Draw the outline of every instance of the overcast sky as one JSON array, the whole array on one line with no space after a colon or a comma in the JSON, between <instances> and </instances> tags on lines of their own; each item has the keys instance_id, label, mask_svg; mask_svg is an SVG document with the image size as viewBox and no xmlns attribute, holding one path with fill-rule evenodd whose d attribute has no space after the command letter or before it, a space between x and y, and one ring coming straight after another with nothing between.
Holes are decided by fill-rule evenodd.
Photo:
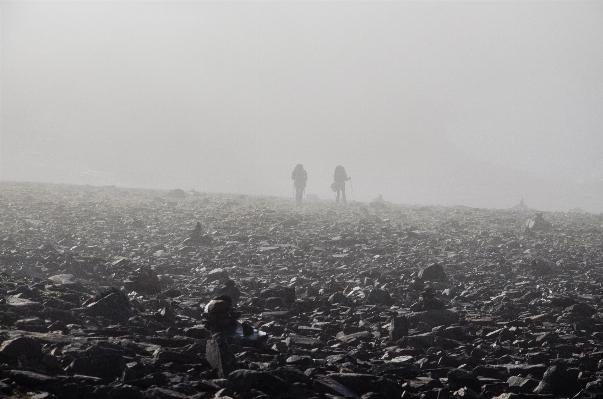
<instances>
[{"instance_id":1,"label":"overcast sky","mask_svg":"<svg viewBox=\"0 0 603 399\"><path fill-rule=\"evenodd\" d=\"M307 191L326 199L335 166L342 163L353 178L356 199L367 201L380 193L392 201L448 203L446 191L431 192L426 186L446 184L450 170L464 169L462 180L455 174L455 187L481 180L469 170L484 169L548 181L590 181L603 180L603 1L545 1L281 2L189 2L157 1L43 2L1 1L1 60L0 179L192 189L207 191L291 196L291 172L296 163L303 163L309 174ZM476 205L497 206L518 202L519 198L507 198Z\"/></svg>"}]
</instances>

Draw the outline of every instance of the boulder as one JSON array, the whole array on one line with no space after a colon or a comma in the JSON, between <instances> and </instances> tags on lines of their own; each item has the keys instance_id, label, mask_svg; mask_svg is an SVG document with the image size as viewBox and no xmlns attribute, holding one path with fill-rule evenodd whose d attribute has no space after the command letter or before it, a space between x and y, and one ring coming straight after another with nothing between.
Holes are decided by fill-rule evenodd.
<instances>
[{"instance_id":1,"label":"boulder","mask_svg":"<svg viewBox=\"0 0 603 399\"><path fill-rule=\"evenodd\" d=\"M443 267L439 263L435 263L426 267L419 271L418 276L421 280L426 281L437 281L444 282L448 280L448 277L444 271Z\"/></svg>"}]
</instances>

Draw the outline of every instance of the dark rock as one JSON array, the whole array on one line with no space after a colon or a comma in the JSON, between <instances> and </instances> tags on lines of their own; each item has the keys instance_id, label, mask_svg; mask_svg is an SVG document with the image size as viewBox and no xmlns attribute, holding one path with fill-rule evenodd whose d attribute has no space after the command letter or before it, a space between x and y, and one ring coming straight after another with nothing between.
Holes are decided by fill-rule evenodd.
<instances>
[{"instance_id":1,"label":"dark rock","mask_svg":"<svg viewBox=\"0 0 603 399\"><path fill-rule=\"evenodd\" d=\"M43 310L44 307L41 303L24 298L14 295L16 296L10 296L6 298L6 304L9 309L14 309L12 310L21 314L34 314Z\"/></svg>"},{"instance_id":2,"label":"dark rock","mask_svg":"<svg viewBox=\"0 0 603 399\"><path fill-rule=\"evenodd\" d=\"M278 377L287 383L290 384L298 383L309 386L312 382L311 378L304 373L298 369L293 367L280 367L275 370L271 372L274 376Z\"/></svg>"},{"instance_id":3,"label":"dark rock","mask_svg":"<svg viewBox=\"0 0 603 399\"><path fill-rule=\"evenodd\" d=\"M48 281L55 285L60 285L71 284L76 283L76 280L73 274L61 274L57 275L54 275L47 278Z\"/></svg>"},{"instance_id":4,"label":"dark rock","mask_svg":"<svg viewBox=\"0 0 603 399\"><path fill-rule=\"evenodd\" d=\"M328 375L329 377L350 389L360 396L370 392L377 393L386 398L399 398L402 393L401 387L394 381L389 379L368 374L348 373L333 373Z\"/></svg>"},{"instance_id":5,"label":"dark rock","mask_svg":"<svg viewBox=\"0 0 603 399\"><path fill-rule=\"evenodd\" d=\"M219 280L225 281L229 279L228 273L224 269L220 268L219 268L211 270L207 273L206 278L206 282L209 283L215 281L221 281Z\"/></svg>"},{"instance_id":6,"label":"dark rock","mask_svg":"<svg viewBox=\"0 0 603 399\"><path fill-rule=\"evenodd\" d=\"M426 333L422 334L410 335L402 339L405 344L411 347L416 348L428 348L433 346L435 337L434 333Z\"/></svg>"},{"instance_id":7,"label":"dark rock","mask_svg":"<svg viewBox=\"0 0 603 399\"><path fill-rule=\"evenodd\" d=\"M143 396L139 388L135 387L131 385L123 384L119 384L121 385L116 386L110 391L108 392L107 397L109 399L142 399Z\"/></svg>"},{"instance_id":8,"label":"dark rock","mask_svg":"<svg viewBox=\"0 0 603 399\"><path fill-rule=\"evenodd\" d=\"M44 320L37 317L27 318L18 320L13 324L17 329L25 331L38 332L47 332L47 326Z\"/></svg>"},{"instance_id":9,"label":"dark rock","mask_svg":"<svg viewBox=\"0 0 603 399\"><path fill-rule=\"evenodd\" d=\"M424 291L420 294L418 302L411 306L411 310L416 311L438 310L446 308L443 301L437 297L434 291L431 287L425 287Z\"/></svg>"},{"instance_id":10,"label":"dark rock","mask_svg":"<svg viewBox=\"0 0 603 399\"><path fill-rule=\"evenodd\" d=\"M414 378L418 376L420 372L419 368L414 364L402 363L388 362L390 363L377 364L372 366L371 370L371 374L384 376L389 375L393 375L405 379L410 379Z\"/></svg>"},{"instance_id":11,"label":"dark rock","mask_svg":"<svg viewBox=\"0 0 603 399\"><path fill-rule=\"evenodd\" d=\"M50 307L45 307L41 315L46 319L48 319L54 322L59 321L65 324L74 324L78 322L77 318L74 314L67 310L58 309L54 309Z\"/></svg>"},{"instance_id":12,"label":"dark rock","mask_svg":"<svg viewBox=\"0 0 603 399\"><path fill-rule=\"evenodd\" d=\"M312 363L312 358L309 356L303 356L293 355L288 357L284 362L288 365L292 365L300 367L306 367L311 365Z\"/></svg>"},{"instance_id":13,"label":"dark rock","mask_svg":"<svg viewBox=\"0 0 603 399\"><path fill-rule=\"evenodd\" d=\"M389 339L392 341L397 341L403 337L408 335L408 331L409 327L407 318L403 316L393 316L389 326Z\"/></svg>"},{"instance_id":14,"label":"dark rock","mask_svg":"<svg viewBox=\"0 0 603 399\"><path fill-rule=\"evenodd\" d=\"M260 326L260 330L276 336L280 335L284 332L285 328L282 324L277 321L271 321Z\"/></svg>"},{"instance_id":15,"label":"dark rock","mask_svg":"<svg viewBox=\"0 0 603 399\"><path fill-rule=\"evenodd\" d=\"M162 337L156 336L158 337L146 337L146 341L153 344L162 346L164 347L177 348L181 347L195 343L195 342L192 338L179 336L173 337Z\"/></svg>"},{"instance_id":16,"label":"dark rock","mask_svg":"<svg viewBox=\"0 0 603 399\"><path fill-rule=\"evenodd\" d=\"M442 266L438 262L430 265L419 271L418 277L424 281L440 281L444 282L448 280L448 278Z\"/></svg>"},{"instance_id":17,"label":"dark rock","mask_svg":"<svg viewBox=\"0 0 603 399\"><path fill-rule=\"evenodd\" d=\"M190 236L181 243L180 248L187 248L191 246L210 245L214 239L208 234L203 234L201 222L197 222L196 226L191 232Z\"/></svg>"},{"instance_id":18,"label":"dark rock","mask_svg":"<svg viewBox=\"0 0 603 399\"><path fill-rule=\"evenodd\" d=\"M190 383L182 382L171 386L170 388L178 392L182 393L186 395L193 396L199 393Z\"/></svg>"},{"instance_id":19,"label":"dark rock","mask_svg":"<svg viewBox=\"0 0 603 399\"><path fill-rule=\"evenodd\" d=\"M27 386L34 386L45 385L54 382L56 379L50 376L34 372L22 370L10 370L9 375L12 380L20 384Z\"/></svg>"},{"instance_id":20,"label":"dark rock","mask_svg":"<svg viewBox=\"0 0 603 399\"><path fill-rule=\"evenodd\" d=\"M457 340L461 341L467 338L467 333L466 329L460 326L447 326L441 325L443 326L434 327L432 330L437 336L450 339ZM481 348L474 348L479 350Z\"/></svg>"},{"instance_id":21,"label":"dark rock","mask_svg":"<svg viewBox=\"0 0 603 399\"><path fill-rule=\"evenodd\" d=\"M411 323L422 322L427 324L432 327L441 326L439 325L447 326L456 323L458 323L460 318L458 312L453 310L445 309L439 310L429 310L421 312L410 313L405 317L408 317Z\"/></svg>"},{"instance_id":22,"label":"dark rock","mask_svg":"<svg viewBox=\"0 0 603 399\"><path fill-rule=\"evenodd\" d=\"M343 334L345 333L341 332L336 335L336 338L344 342L349 343L357 341L367 341L373 338L373 334L371 332L367 331L360 331L360 332L348 334Z\"/></svg>"},{"instance_id":23,"label":"dark rock","mask_svg":"<svg viewBox=\"0 0 603 399\"><path fill-rule=\"evenodd\" d=\"M89 316L101 316L114 321L125 323L128 319L134 315L131 309L128 297L122 291L113 290L105 293L101 294L101 298L87 305L83 310L84 313Z\"/></svg>"},{"instance_id":24,"label":"dark rock","mask_svg":"<svg viewBox=\"0 0 603 399\"><path fill-rule=\"evenodd\" d=\"M47 298L43 303L44 308L45 306L44 312L49 308L56 310L60 310L67 311L80 305L64 300L56 298ZM79 302L79 298L72 298L75 299Z\"/></svg>"},{"instance_id":25,"label":"dark rock","mask_svg":"<svg viewBox=\"0 0 603 399\"><path fill-rule=\"evenodd\" d=\"M520 375L531 375L534 377L539 378L543 375L547 368L547 366L543 364L503 364L495 367L505 370L508 374L513 376Z\"/></svg>"},{"instance_id":26,"label":"dark rock","mask_svg":"<svg viewBox=\"0 0 603 399\"><path fill-rule=\"evenodd\" d=\"M343 292L336 292L329 296L328 301L329 303L334 304L350 305L352 302L352 300L346 296Z\"/></svg>"},{"instance_id":27,"label":"dark rock","mask_svg":"<svg viewBox=\"0 0 603 399\"><path fill-rule=\"evenodd\" d=\"M142 392L143 398L148 399L188 399L189 396L178 392L174 390L158 387L152 387Z\"/></svg>"},{"instance_id":28,"label":"dark rock","mask_svg":"<svg viewBox=\"0 0 603 399\"><path fill-rule=\"evenodd\" d=\"M121 376L125 368L126 360L120 355L102 355L97 356L78 358L73 360L69 367L69 371L74 374L79 374L92 376L101 378L107 381L111 381Z\"/></svg>"},{"instance_id":29,"label":"dark rock","mask_svg":"<svg viewBox=\"0 0 603 399\"><path fill-rule=\"evenodd\" d=\"M528 393L533 391L538 385L540 381L529 378L525 378L517 376L511 376L507 381L508 386L510 392L519 393Z\"/></svg>"},{"instance_id":30,"label":"dark rock","mask_svg":"<svg viewBox=\"0 0 603 399\"><path fill-rule=\"evenodd\" d=\"M437 395L439 388L443 388L443 386L439 379L435 379L430 377L417 377L411 380L404 384L413 390L418 391L426 391L431 390L433 395Z\"/></svg>"},{"instance_id":31,"label":"dark rock","mask_svg":"<svg viewBox=\"0 0 603 399\"><path fill-rule=\"evenodd\" d=\"M253 389L266 393L270 397L276 397L286 392L289 388L288 384L278 377L268 372L247 370L237 370L229 374L228 379L230 385L234 391L240 394L243 394Z\"/></svg>"},{"instance_id":32,"label":"dark rock","mask_svg":"<svg viewBox=\"0 0 603 399\"><path fill-rule=\"evenodd\" d=\"M200 325L196 325L191 327L186 327L183 331L183 332L185 336L197 339L205 339L209 338L210 334L210 333L204 326Z\"/></svg>"},{"instance_id":33,"label":"dark rock","mask_svg":"<svg viewBox=\"0 0 603 399\"><path fill-rule=\"evenodd\" d=\"M487 351L481 348L474 348L471 352L470 357L476 359L483 359L488 353Z\"/></svg>"},{"instance_id":34,"label":"dark rock","mask_svg":"<svg viewBox=\"0 0 603 399\"><path fill-rule=\"evenodd\" d=\"M204 363L205 359L198 356L186 353L175 352L163 349L158 349L153 356L156 360L155 361L156 364L170 363L189 364L197 364Z\"/></svg>"},{"instance_id":35,"label":"dark rock","mask_svg":"<svg viewBox=\"0 0 603 399\"><path fill-rule=\"evenodd\" d=\"M366 298L369 303L379 304L387 306L391 306L394 302L394 301L390 294L386 290L375 288L369 292Z\"/></svg>"},{"instance_id":36,"label":"dark rock","mask_svg":"<svg viewBox=\"0 0 603 399\"><path fill-rule=\"evenodd\" d=\"M142 389L146 389L153 386L162 386L167 385L168 381L167 377L162 373L156 372L149 375L146 375L140 379L128 380L128 384L138 387Z\"/></svg>"},{"instance_id":37,"label":"dark rock","mask_svg":"<svg viewBox=\"0 0 603 399\"><path fill-rule=\"evenodd\" d=\"M474 391L479 392L481 389L481 384L478 378L471 372L466 370L460 369L454 369L449 371L447 375L448 379L448 384L452 390L457 390L461 388L466 387L470 388Z\"/></svg>"},{"instance_id":38,"label":"dark rock","mask_svg":"<svg viewBox=\"0 0 603 399\"><path fill-rule=\"evenodd\" d=\"M297 399L309 399L316 398L317 394L312 390L301 385L290 385L287 391L286 397ZM268 396L265 397L268 398Z\"/></svg>"},{"instance_id":39,"label":"dark rock","mask_svg":"<svg viewBox=\"0 0 603 399\"><path fill-rule=\"evenodd\" d=\"M575 317L585 317L583 318L589 317L597 313L597 310L587 304L583 303L576 303L564 309L563 313Z\"/></svg>"},{"instance_id":40,"label":"dark rock","mask_svg":"<svg viewBox=\"0 0 603 399\"><path fill-rule=\"evenodd\" d=\"M536 275L548 275L552 274L554 270L553 269L547 262L541 259L534 259L531 263L529 268L528 269L530 272Z\"/></svg>"},{"instance_id":41,"label":"dark rock","mask_svg":"<svg viewBox=\"0 0 603 399\"><path fill-rule=\"evenodd\" d=\"M342 384L327 376L317 376L312 384L312 388L318 392L326 394L334 395L339 396L346 398L360 399L360 396L350 389Z\"/></svg>"},{"instance_id":42,"label":"dark rock","mask_svg":"<svg viewBox=\"0 0 603 399\"><path fill-rule=\"evenodd\" d=\"M478 399L482 399L481 395L470 388L468 387L464 387L452 393L453 397L457 398Z\"/></svg>"},{"instance_id":43,"label":"dark rock","mask_svg":"<svg viewBox=\"0 0 603 399\"><path fill-rule=\"evenodd\" d=\"M62 383L73 383L81 385L100 385L104 382L103 379L96 377L84 375L80 375L76 374L77 375L69 376L67 377L62 380Z\"/></svg>"},{"instance_id":44,"label":"dark rock","mask_svg":"<svg viewBox=\"0 0 603 399\"><path fill-rule=\"evenodd\" d=\"M325 345L325 343L319 339L294 335L292 335L287 338L285 342L288 347L293 347L312 348L321 347Z\"/></svg>"},{"instance_id":45,"label":"dark rock","mask_svg":"<svg viewBox=\"0 0 603 399\"><path fill-rule=\"evenodd\" d=\"M271 285L270 287L261 291L259 295L262 298L269 298L274 297L281 298L285 303L290 305L294 303L296 299L295 288L293 287L287 287L276 285Z\"/></svg>"},{"instance_id":46,"label":"dark rock","mask_svg":"<svg viewBox=\"0 0 603 399\"><path fill-rule=\"evenodd\" d=\"M86 396L88 390L86 385L75 383L70 382L66 383L62 383L57 386L51 387L49 389L55 397L62 399L78 399Z\"/></svg>"},{"instance_id":47,"label":"dark rock","mask_svg":"<svg viewBox=\"0 0 603 399\"><path fill-rule=\"evenodd\" d=\"M237 369L237 361L232 351L226 341L225 337L221 332L213 335L211 339L207 341L206 352L206 357L213 370L215 370L220 378L225 378L233 371Z\"/></svg>"},{"instance_id":48,"label":"dark rock","mask_svg":"<svg viewBox=\"0 0 603 399\"><path fill-rule=\"evenodd\" d=\"M534 389L534 393L541 394L551 393L557 395L564 395L573 396L582 388L577 378L578 374L576 370L569 370L560 365L549 366L544 374L541 381L538 386Z\"/></svg>"},{"instance_id":49,"label":"dark rock","mask_svg":"<svg viewBox=\"0 0 603 399\"><path fill-rule=\"evenodd\" d=\"M10 340L4 341L0 347L0 354L3 356L14 360L21 356L33 359L40 358L42 355L42 345L37 339L26 337L19 337Z\"/></svg>"},{"instance_id":50,"label":"dark rock","mask_svg":"<svg viewBox=\"0 0 603 399\"><path fill-rule=\"evenodd\" d=\"M158 277L156 273L148 266L142 266L136 273L128 278L128 280L124 281L124 288L128 291L135 291L142 294L156 294L161 292L161 285Z\"/></svg>"}]
</instances>

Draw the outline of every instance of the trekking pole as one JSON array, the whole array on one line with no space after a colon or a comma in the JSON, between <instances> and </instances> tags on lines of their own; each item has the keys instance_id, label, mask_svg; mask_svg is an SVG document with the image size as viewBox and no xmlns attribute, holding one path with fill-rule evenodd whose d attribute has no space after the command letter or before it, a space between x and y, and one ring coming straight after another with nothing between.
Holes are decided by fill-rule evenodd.
<instances>
[{"instance_id":1,"label":"trekking pole","mask_svg":"<svg viewBox=\"0 0 603 399\"><path fill-rule=\"evenodd\" d=\"M350 179L350 185L353 197L353 202L355 202L355 199L353 187L351 177Z\"/></svg>"}]
</instances>

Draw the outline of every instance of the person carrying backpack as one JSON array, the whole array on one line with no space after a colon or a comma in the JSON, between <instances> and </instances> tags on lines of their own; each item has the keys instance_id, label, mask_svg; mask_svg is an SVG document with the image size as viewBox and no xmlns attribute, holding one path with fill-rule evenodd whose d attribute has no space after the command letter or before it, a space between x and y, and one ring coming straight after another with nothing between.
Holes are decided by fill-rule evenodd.
<instances>
[{"instance_id":1,"label":"person carrying backpack","mask_svg":"<svg viewBox=\"0 0 603 399\"><path fill-rule=\"evenodd\" d=\"M341 193L343 203L346 203L345 182L350 180L352 178L347 176L346 172L343 166L339 165L335 168L334 178L334 182L332 186L333 190L337 192L336 202L339 202L340 195Z\"/></svg>"},{"instance_id":2,"label":"person carrying backpack","mask_svg":"<svg viewBox=\"0 0 603 399\"><path fill-rule=\"evenodd\" d=\"M306 185L307 177L307 173L304 168L302 164L297 164L292 173L292 179L294 182L296 201L297 205L301 205Z\"/></svg>"}]
</instances>

